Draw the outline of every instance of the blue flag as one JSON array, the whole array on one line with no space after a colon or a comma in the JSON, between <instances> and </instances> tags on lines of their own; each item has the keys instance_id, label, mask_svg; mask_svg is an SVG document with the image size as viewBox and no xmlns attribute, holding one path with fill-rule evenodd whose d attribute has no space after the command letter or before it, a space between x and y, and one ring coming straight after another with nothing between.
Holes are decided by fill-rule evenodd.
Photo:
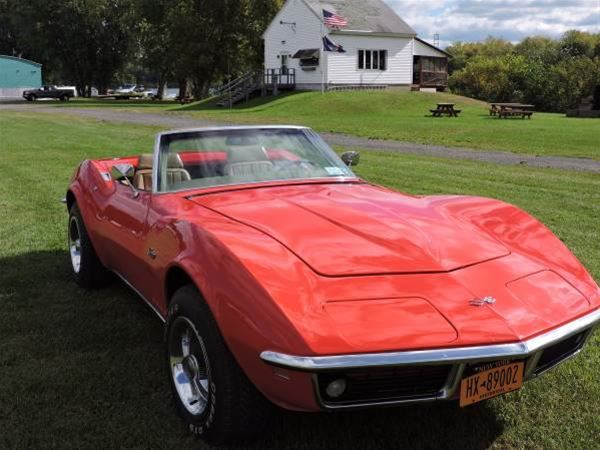
<instances>
[{"instance_id":1,"label":"blue flag","mask_svg":"<svg viewBox=\"0 0 600 450\"><path fill-rule=\"evenodd\" d=\"M345 53L346 52L342 46L335 43L327 37L325 36L323 39L324 51L331 52Z\"/></svg>"}]
</instances>

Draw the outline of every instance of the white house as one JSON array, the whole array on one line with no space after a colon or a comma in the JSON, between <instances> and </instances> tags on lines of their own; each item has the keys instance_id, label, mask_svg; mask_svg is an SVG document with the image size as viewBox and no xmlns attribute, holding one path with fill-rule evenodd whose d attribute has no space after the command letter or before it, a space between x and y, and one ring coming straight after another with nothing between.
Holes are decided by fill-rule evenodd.
<instances>
[{"instance_id":1,"label":"white house","mask_svg":"<svg viewBox=\"0 0 600 450\"><path fill-rule=\"evenodd\" d=\"M394 86L444 89L447 85L447 63L449 54L418 38L416 32L405 22L382 0L287 0L263 35L265 51L265 68L268 72L286 75L293 74L296 89L315 90L337 86ZM324 11L335 14L346 21L348 25L337 27L326 26L324 19ZM346 52L324 51L324 37L343 48Z\"/></svg>"}]
</instances>

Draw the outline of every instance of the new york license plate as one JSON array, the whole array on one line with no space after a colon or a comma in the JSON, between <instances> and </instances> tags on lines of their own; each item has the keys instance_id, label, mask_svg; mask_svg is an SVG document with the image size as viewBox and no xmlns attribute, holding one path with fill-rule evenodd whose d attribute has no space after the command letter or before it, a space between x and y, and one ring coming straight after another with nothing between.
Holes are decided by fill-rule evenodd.
<instances>
[{"instance_id":1,"label":"new york license plate","mask_svg":"<svg viewBox=\"0 0 600 450\"><path fill-rule=\"evenodd\" d=\"M460 406L463 407L507 393L521 388L523 383L524 366L524 362L513 362L495 366L492 363L492 367L486 370L482 370L472 375L465 378L461 381L460 400Z\"/></svg>"}]
</instances>

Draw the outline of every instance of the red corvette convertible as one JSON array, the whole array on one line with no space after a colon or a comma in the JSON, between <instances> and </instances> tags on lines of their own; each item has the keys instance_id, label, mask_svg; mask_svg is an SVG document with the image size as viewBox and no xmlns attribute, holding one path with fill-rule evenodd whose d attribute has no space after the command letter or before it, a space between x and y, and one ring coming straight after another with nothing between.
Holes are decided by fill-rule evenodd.
<instances>
[{"instance_id":1,"label":"red corvette convertible","mask_svg":"<svg viewBox=\"0 0 600 450\"><path fill-rule=\"evenodd\" d=\"M496 200L461 196L419 197L398 193L360 179L351 170L360 157L354 151L338 157L317 134L307 128L270 126L185 130L158 134L153 154L107 160L84 161L76 171L67 193L69 247L75 279L82 288L100 287L112 271L140 295L165 323L166 361L177 410L192 432L211 443L257 434L266 422L272 404L296 411L336 410L454 399L464 406L509 392L580 352L600 320L600 288L569 250L541 223L514 206Z\"/></svg>"}]
</instances>

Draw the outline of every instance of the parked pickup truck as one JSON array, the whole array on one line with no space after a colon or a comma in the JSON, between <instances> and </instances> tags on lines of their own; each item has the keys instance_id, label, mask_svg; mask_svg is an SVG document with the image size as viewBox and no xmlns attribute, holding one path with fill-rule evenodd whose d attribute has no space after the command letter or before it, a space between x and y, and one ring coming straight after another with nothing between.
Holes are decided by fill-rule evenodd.
<instances>
[{"instance_id":1,"label":"parked pickup truck","mask_svg":"<svg viewBox=\"0 0 600 450\"><path fill-rule=\"evenodd\" d=\"M51 98L58 99L62 101L68 101L74 96L73 89L60 89L55 86L48 85L46 86L42 86L41 88L32 90L27 90L23 92L23 97L28 101L34 101L40 99L46 99Z\"/></svg>"}]
</instances>

